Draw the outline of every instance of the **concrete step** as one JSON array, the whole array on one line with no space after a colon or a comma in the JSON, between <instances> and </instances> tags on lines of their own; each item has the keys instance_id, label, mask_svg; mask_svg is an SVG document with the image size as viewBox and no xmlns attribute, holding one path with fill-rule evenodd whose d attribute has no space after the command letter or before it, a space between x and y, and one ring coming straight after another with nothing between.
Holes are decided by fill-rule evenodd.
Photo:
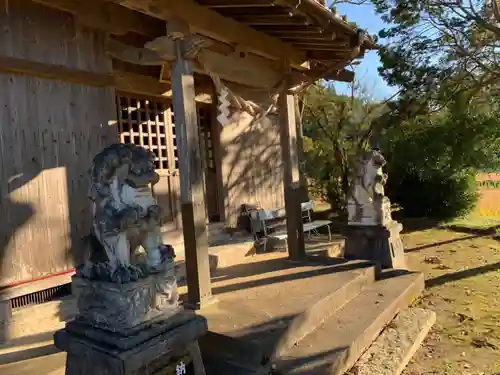
<instances>
[{"instance_id":1,"label":"concrete step","mask_svg":"<svg viewBox=\"0 0 500 375\"><path fill-rule=\"evenodd\" d=\"M348 303L344 307L296 345L276 359L275 365L280 373L288 375L342 375L353 366L363 353L391 321L400 310L404 309L421 294L424 288L424 276L419 273L409 273L404 275L378 281L361 292L358 296Z\"/></svg>"},{"instance_id":2,"label":"concrete step","mask_svg":"<svg viewBox=\"0 0 500 375\"><path fill-rule=\"evenodd\" d=\"M37 358L29 359L4 365L0 365L0 374L5 375L65 375L66 353L60 352L59 353L43 356Z\"/></svg>"},{"instance_id":3,"label":"concrete step","mask_svg":"<svg viewBox=\"0 0 500 375\"><path fill-rule=\"evenodd\" d=\"M351 370L352 373L358 375L400 375L403 371L427 335L430 329L436 320L436 314L432 311L420 308L411 308L401 311L372 344L369 349L365 352Z\"/></svg>"},{"instance_id":4,"label":"concrete step","mask_svg":"<svg viewBox=\"0 0 500 375\"><path fill-rule=\"evenodd\" d=\"M203 355L209 360L215 359L237 363L243 366L255 369L267 363L275 355L283 352L292 347L322 324L326 319L334 314L355 297L367 286L375 282L376 268L372 263L363 261L343 262L327 258L320 260L312 256L310 261L295 269L299 273L306 271L312 275L306 280L291 277L289 282L265 285L246 292L242 292L240 297L236 293L228 297L233 301L223 300L215 310L200 311L209 321L209 331L205 337L200 340ZM252 301L258 311L246 308L248 301ZM255 324L264 316L269 318L270 322ZM269 278L278 277L271 274ZM239 302L239 298L246 299ZM285 269L280 272L290 271Z\"/></svg>"}]
</instances>

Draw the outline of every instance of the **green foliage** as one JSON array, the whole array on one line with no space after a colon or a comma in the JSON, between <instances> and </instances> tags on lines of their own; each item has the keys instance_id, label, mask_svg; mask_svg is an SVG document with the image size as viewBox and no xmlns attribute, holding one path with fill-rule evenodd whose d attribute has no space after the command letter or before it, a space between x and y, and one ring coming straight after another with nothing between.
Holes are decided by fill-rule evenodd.
<instances>
[{"instance_id":1,"label":"green foliage","mask_svg":"<svg viewBox=\"0 0 500 375\"><path fill-rule=\"evenodd\" d=\"M448 174L450 171L432 170L420 175L413 170L392 170L391 178L388 182L387 190L392 202L400 205L403 209L404 215L408 217L420 217L433 218L442 220L447 219L451 219L464 216L473 210L477 201L478 195L476 190L475 175L474 171L467 171L457 174Z\"/></svg>"},{"instance_id":2,"label":"green foliage","mask_svg":"<svg viewBox=\"0 0 500 375\"><path fill-rule=\"evenodd\" d=\"M478 170L494 169L500 166L499 152L500 148L500 128L497 118L498 111L489 111L496 106L487 106L479 101L466 104L458 100L439 112L405 121L403 126L386 130L384 147L388 161L388 192L392 202L401 205L406 216L420 216L447 219L464 215L474 207L477 198L475 177Z\"/></svg>"},{"instance_id":3,"label":"green foliage","mask_svg":"<svg viewBox=\"0 0 500 375\"><path fill-rule=\"evenodd\" d=\"M402 88L399 105L400 115L412 116L415 112L424 113L438 106L444 106L462 93L466 93L471 97L480 96L485 93L498 93L500 78L500 61L497 56L500 45L500 30L489 2L472 0L458 2L427 0L371 0L377 11L390 26L380 31L379 36L385 39L385 44L379 52L383 66L378 70L388 83Z\"/></svg>"}]
</instances>

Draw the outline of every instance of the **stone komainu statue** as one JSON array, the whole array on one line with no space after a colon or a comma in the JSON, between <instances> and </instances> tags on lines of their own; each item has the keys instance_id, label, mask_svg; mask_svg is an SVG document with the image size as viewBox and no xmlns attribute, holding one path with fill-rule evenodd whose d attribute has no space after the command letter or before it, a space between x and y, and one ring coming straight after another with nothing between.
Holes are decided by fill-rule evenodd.
<instances>
[{"instance_id":1,"label":"stone komainu statue","mask_svg":"<svg viewBox=\"0 0 500 375\"><path fill-rule=\"evenodd\" d=\"M113 144L95 156L90 172L90 184L89 197L92 202L93 223L92 236L98 241L105 256L105 262L94 262L95 253L79 271L87 278L106 279L110 281L124 282L137 279L148 274L162 271L172 266L174 254L171 247L163 244L159 227L160 215L160 208L153 197L152 186L159 181L159 176L155 171L153 154L142 147L130 144ZM135 265L131 264L131 243L132 238L137 239L146 252L146 260L143 264Z\"/></svg>"},{"instance_id":2,"label":"stone komainu statue","mask_svg":"<svg viewBox=\"0 0 500 375\"><path fill-rule=\"evenodd\" d=\"M387 179L387 175L382 172L382 167L386 164L386 160L378 150L371 150L373 151L363 153L358 160L358 164L350 198L348 200L348 212L349 216L348 221L351 224L366 225L387 225L392 221L390 207L390 201L385 195L384 189Z\"/></svg>"}]
</instances>

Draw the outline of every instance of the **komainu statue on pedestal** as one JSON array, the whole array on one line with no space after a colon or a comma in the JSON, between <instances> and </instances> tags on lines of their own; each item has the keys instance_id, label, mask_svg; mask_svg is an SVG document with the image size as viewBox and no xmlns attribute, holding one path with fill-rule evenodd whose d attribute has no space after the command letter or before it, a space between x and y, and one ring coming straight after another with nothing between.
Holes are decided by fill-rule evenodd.
<instances>
[{"instance_id":1,"label":"komainu statue on pedestal","mask_svg":"<svg viewBox=\"0 0 500 375\"><path fill-rule=\"evenodd\" d=\"M90 172L91 183L89 196L93 206L93 226L90 238L93 251L89 259L82 265L77 267L77 273L72 276L72 292L75 298L78 311L74 319L67 322L65 327L54 334L54 344L61 350L67 352L66 375L128 375L166 373L173 368L188 374L185 364L190 358L200 369L200 375L205 373L197 340L206 333L208 328L206 319L182 308L180 304L174 265L174 252L171 246L163 244L160 231L160 208L153 197L152 186L160 180L154 169L154 155L144 148L133 145L114 144L106 148L95 157ZM132 256L136 249L135 242L144 249L144 256L142 260Z\"/></svg>"},{"instance_id":2,"label":"komainu statue on pedestal","mask_svg":"<svg viewBox=\"0 0 500 375\"><path fill-rule=\"evenodd\" d=\"M373 151L363 153L358 160L358 164L350 198L348 200L348 223L359 225L389 225L392 221L390 203L384 192L384 186L387 180L387 175L382 173L382 167L386 164L386 160L378 150L371 150Z\"/></svg>"},{"instance_id":3,"label":"komainu statue on pedestal","mask_svg":"<svg viewBox=\"0 0 500 375\"><path fill-rule=\"evenodd\" d=\"M128 144L113 144L106 148L95 157L90 172L90 186L89 197L92 203L93 223L91 234L91 255L85 263L77 267L77 272L73 279L73 291L77 298L79 313L79 319L97 327L115 331L126 330L159 316L165 317L177 313L179 306L179 299L174 264L174 251L171 246L163 244L160 229L160 208L153 197L152 186L160 180L154 168L154 155L149 151L139 146ZM137 249L142 245L145 255L142 260L131 261Z\"/></svg>"},{"instance_id":4,"label":"komainu statue on pedestal","mask_svg":"<svg viewBox=\"0 0 500 375\"><path fill-rule=\"evenodd\" d=\"M349 258L371 260L381 264L383 268L406 269L403 244L399 235L403 226L392 218L390 200L385 196L384 187L388 176L382 172L382 167L386 164L386 160L376 148L371 151L363 153L358 160L358 166L352 188L351 195L348 201L348 223L345 234L347 239L344 257Z\"/></svg>"}]
</instances>

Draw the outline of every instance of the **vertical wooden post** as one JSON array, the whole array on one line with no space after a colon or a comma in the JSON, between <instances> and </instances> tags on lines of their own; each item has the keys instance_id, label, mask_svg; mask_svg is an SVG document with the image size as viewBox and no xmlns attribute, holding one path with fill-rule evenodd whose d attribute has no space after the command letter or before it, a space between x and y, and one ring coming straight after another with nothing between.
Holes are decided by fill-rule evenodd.
<instances>
[{"instance_id":1,"label":"vertical wooden post","mask_svg":"<svg viewBox=\"0 0 500 375\"><path fill-rule=\"evenodd\" d=\"M177 40L175 44L177 57L173 65L171 79L172 85L173 103L179 161L180 187L180 195L186 263L186 271L188 291L188 307L198 309L207 303L212 301L212 295L210 275L207 227L204 194L204 172L201 159L193 72L192 63L184 59L184 44L183 40Z\"/></svg>"},{"instance_id":2,"label":"vertical wooden post","mask_svg":"<svg viewBox=\"0 0 500 375\"><path fill-rule=\"evenodd\" d=\"M279 99L280 139L284 169L284 183L285 207L287 218L287 239L289 255L291 259L298 260L302 259L306 256L305 249L301 209L299 159L297 143L297 128L296 119L295 96L289 93L287 84L285 88L280 94Z\"/></svg>"}]
</instances>

